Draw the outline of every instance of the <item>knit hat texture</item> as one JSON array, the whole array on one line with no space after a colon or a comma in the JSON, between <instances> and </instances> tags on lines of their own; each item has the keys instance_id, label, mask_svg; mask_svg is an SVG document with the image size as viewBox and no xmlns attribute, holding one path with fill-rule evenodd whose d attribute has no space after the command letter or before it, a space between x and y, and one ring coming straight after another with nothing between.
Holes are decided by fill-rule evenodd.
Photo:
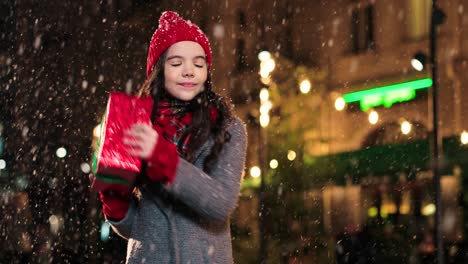
<instances>
[{"instance_id":1,"label":"knit hat texture","mask_svg":"<svg viewBox=\"0 0 468 264\"><path fill-rule=\"evenodd\" d=\"M212 58L210 44L206 35L202 32L198 26L181 18L176 12L168 11L163 12L159 20L159 26L155 31L151 39L147 59L147 66L146 70L147 76L149 76L154 66L163 52L167 50L172 45L181 41L191 41L196 42L201 45L205 52L208 68L211 68Z\"/></svg>"}]
</instances>

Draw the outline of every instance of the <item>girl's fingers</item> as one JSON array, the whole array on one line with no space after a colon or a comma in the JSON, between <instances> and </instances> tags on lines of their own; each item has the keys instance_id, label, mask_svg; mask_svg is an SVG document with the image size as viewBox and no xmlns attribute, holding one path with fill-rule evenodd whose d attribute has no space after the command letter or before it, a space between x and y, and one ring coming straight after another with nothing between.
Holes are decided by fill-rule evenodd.
<instances>
[{"instance_id":1,"label":"girl's fingers","mask_svg":"<svg viewBox=\"0 0 468 264\"><path fill-rule=\"evenodd\" d=\"M141 154L143 149L144 149L145 145L143 141L136 140L132 140L128 138L123 138L123 142L127 147L127 152L132 155L134 156L138 156L138 158Z\"/></svg>"},{"instance_id":2,"label":"girl's fingers","mask_svg":"<svg viewBox=\"0 0 468 264\"><path fill-rule=\"evenodd\" d=\"M127 150L130 155L140 158L145 159L149 157L149 154L147 150L139 149L129 149Z\"/></svg>"},{"instance_id":3,"label":"girl's fingers","mask_svg":"<svg viewBox=\"0 0 468 264\"><path fill-rule=\"evenodd\" d=\"M140 141L144 140L145 136L146 135L140 134L136 134L129 132L125 134L124 137L128 141Z\"/></svg>"},{"instance_id":4,"label":"girl's fingers","mask_svg":"<svg viewBox=\"0 0 468 264\"><path fill-rule=\"evenodd\" d=\"M132 147L136 146L140 146L140 144L139 140L131 139L127 137L124 137L122 140L125 145L132 146Z\"/></svg>"},{"instance_id":5,"label":"girl's fingers","mask_svg":"<svg viewBox=\"0 0 468 264\"><path fill-rule=\"evenodd\" d=\"M144 144L155 141L158 135L156 132L149 132L147 133L141 132L127 131L124 136L124 139L125 137L127 141L136 141L142 143L140 144Z\"/></svg>"},{"instance_id":6,"label":"girl's fingers","mask_svg":"<svg viewBox=\"0 0 468 264\"><path fill-rule=\"evenodd\" d=\"M130 155L135 156L141 158L145 158L143 159L149 158L152 152L152 148L150 148L148 144L147 144L139 143L141 144L128 145L127 151Z\"/></svg>"},{"instance_id":7,"label":"girl's fingers","mask_svg":"<svg viewBox=\"0 0 468 264\"><path fill-rule=\"evenodd\" d=\"M131 149L127 149L127 151L130 155L138 157L142 156L141 155L141 150L137 149L135 149L129 148Z\"/></svg>"},{"instance_id":8,"label":"girl's fingers","mask_svg":"<svg viewBox=\"0 0 468 264\"><path fill-rule=\"evenodd\" d=\"M142 149L146 149L149 145L153 145L154 144L153 142L154 140L143 139L139 139L124 137L122 140L122 141L126 146L136 148Z\"/></svg>"},{"instance_id":9,"label":"girl's fingers","mask_svg":"<svg viewBox=\"0 0 468 264\"><path fill-rule=\"evenodd\" d=\"M157 133L153 133L152 131L134 130L130 130L125 133L125 136L129 136L139 140L147 141L149 137L150 138L158 136L157 135Z\"/></svg>"},{"instance_id":10,"label":"girl's fingers","mask_svg":"<svg viewBox=\"0 0 468 264\"><path fill-rule=\"evenodd\" d=\"M132 126L131 131L135 132L137 134L143 134L151 136L152 135L156 134L156 132L153 128L153 127L147 124L141 123L139 124L135 124L137 125Z\"/></svg>"},{"instance_id":11,"label":"girl's fingers","mask_svg":"<svg viewBox=\"0 0 468 264\"><path fill-rule=\"evenodd\" d=\"M147 124L143 123L139 123L132 126L132 130L134 130L135 132L139 132L148 133L151 129L152 131L152 127Z\"/></svg>"},{"instance_id":12,"label":"girl's fingers","mask_svg":"<svg viewBox=\"0 0 468 264\"><path fill-rule=\"evenodd\" d=\"M158 137L158 133L150 125L141 123L133 126L125 132L123 139L123 143L128 146L127 150L130 155L135 156L141 158L147 158L150 156L155 145Z\"/></svg>"}]
</instances>

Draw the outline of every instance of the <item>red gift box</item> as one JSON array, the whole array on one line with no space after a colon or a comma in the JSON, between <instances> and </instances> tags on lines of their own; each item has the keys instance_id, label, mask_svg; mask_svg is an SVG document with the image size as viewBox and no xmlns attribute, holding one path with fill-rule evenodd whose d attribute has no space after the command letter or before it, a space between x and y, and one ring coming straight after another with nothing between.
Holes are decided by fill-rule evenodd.
<instances>
[{"instance_id":1,"label":"red gift box","mask_svg":"<svg viewBox=\"0 0 468 264\"><path fill-rule=\"evenodd\" d=\"M145 123L150 122L150 119L153 103L152 97L139 97L130 95L120 92L110 92L105 116L101 124L101 134L98 140L93 160L93 172L96 178L92 184L92 189L96 191L104 189L113 184L120 184L131 185L134 183L136 176L141 170L141 160L137 157L131 156L127 151L127 147L122 141L125 131L132 127L135 123Z\"/></svg>"}]
</instances>

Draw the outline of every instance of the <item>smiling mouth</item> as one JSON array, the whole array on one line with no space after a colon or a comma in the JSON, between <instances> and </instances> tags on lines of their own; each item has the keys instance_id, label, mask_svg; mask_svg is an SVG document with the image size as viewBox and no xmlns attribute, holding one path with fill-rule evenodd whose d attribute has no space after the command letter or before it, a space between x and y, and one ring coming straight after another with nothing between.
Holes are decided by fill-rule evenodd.
<instances>
[{"instance_id":1,"label":"smiling mouth","mask_svg":"<svg viewBox=\"0 0 468 264\"><path fill-rule=\"evenodd\" d=\"M196 84L194 83L179 83L180 86L188 88L194 87Z\"/></svg>"}]
</instances>

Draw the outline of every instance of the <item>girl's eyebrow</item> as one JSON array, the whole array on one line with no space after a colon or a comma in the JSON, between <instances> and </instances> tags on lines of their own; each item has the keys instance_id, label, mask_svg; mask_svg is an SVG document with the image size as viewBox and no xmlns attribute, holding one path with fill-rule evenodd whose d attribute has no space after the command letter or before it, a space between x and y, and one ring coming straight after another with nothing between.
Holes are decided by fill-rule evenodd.
<instances>
[{"instance_id":1,"label":"girl's eyebrow","mask_svg":"<svg viewBox=\"0 0 468 264\"><path fill-rule=\"evenodd\" d=\"M183 59L183 57L178 55L174 55L169 57L165 60L168 61L174 59ZM206 60L206 57L201 55L197 55L199 56L195 56L193 59L195 60L196 59L201 59Z\"/></svg>"},{"instance_id":2,"label":"girl's eyebrow","mask_svg":"<svg viewBox=\"0 0 468 264\"><path fill-rule=\"evenodd\" d=\"M204 56L198 55L200 56L195 56L194 59L202 59L206 61L206 56Z\"/></svg>"}]
</instances>

